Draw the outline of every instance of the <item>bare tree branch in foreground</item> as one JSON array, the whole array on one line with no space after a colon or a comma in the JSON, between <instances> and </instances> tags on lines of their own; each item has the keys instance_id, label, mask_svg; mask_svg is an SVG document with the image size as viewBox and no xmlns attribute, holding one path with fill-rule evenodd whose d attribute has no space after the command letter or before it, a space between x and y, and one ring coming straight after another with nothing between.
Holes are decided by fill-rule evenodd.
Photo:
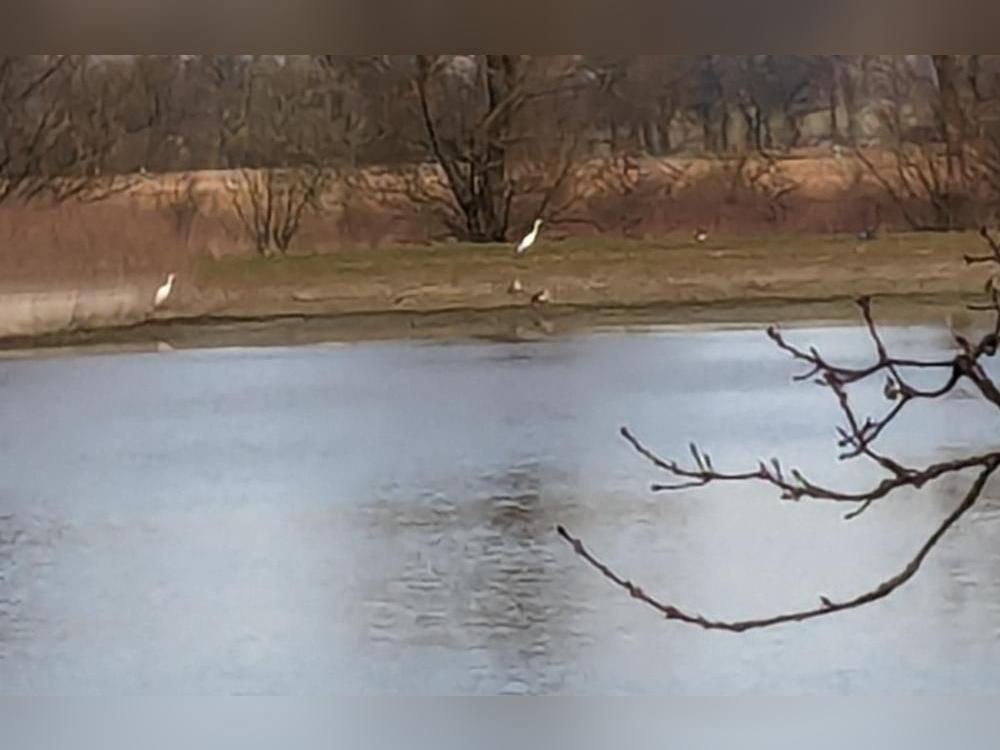
<instances>
[{"instance_id":1,"label":"bare tree branch in foreground","mask_svg":"<svg viewBox=\"0 0 1000 750\"><path fill-rule=\"evenodd\" d=\"M874 363L861 367L845 367L828 361L817 349L794 346L773 326L767 334L778 347L808 368L796 380L810 380L832 392L844 417L844 425L838 428L841 461L863 458L875 463L886 475L874 486L862 492L846 492L812 482L796 469L785 469L778 460L760 461L755 468L733 472L716 470L709 455L691 443L691 464L657 456L625 427L621 431L622 436L639 454L670 478L669 482L652 485L653 491L673 491L704 487L710 484L758 482L775 488L783 500L813 500L842 503L852 507L844 518L855 519L878 501L903 488L921 489L931 481L962 472L974 472L974 479L960 503L939 524L900 571L868 590L849 599L833 601L821 595L818 606L743 620L715 620L654 597L604 563L563 525L556 530L575 552L604 577L667 618L707 629L739 632L812 619L852 609L883 599L912 579L939 541L976 503L991 476L1000 468L1000 449L916 468L905 466L876 447L879 440L907 407L916 401L941 399L965 379L973 385L985 402L1000 410L1000 389L983 367L983 360L995 356L1000 338L1000 274L995 270L986 283L987 302L969 308L992 312L993 327L975 343L953 330L958 352L949 358L933 359L900 358L889 354L873 317L869 298L857 301L876 355ZM851 403L849 386L875 378L884 379L883 395L891 405L882 416L860 415ZM983 229L981 233L991 251L990 255L965 257L968 264L988 264L1000 270L1000 244ZM914 371L940 372L942 384L933 388L921 388L911 382Z\"/></svg>"}]
</instances>

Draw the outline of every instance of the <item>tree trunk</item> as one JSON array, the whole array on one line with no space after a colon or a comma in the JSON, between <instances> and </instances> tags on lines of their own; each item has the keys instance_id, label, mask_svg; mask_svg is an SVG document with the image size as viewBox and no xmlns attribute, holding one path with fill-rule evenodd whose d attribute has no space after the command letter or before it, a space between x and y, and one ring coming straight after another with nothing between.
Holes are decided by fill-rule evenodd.
<instances>
[{"instance_id":1,"label":"tree trunk","mask_svg":"<svg viewBox=\"0 0 1000 750\"><path fill-rule=\"evenodd\" d=\"M857 98L856 85L849 64L838 64L835 76L835 86L843 103L845 114L845 133L848 144L857 145L859 138L857 123Z\"/></svg>"},{"instance_id":2,"label":"tree trunk","mask_svg":"<svg viewBox=\"0 0 1000 750\"><path fill-rule=\"evenodd\" d=\"M507 152L506 139L510 132L514 103L511 99L516 95L515 88L517 84L517 61L514 55L486 55L486 91L489 123L484 134L486 162L482 167L482 180L474 186L482 215L482 232L486 239L497 242L505 242L507 226L506 207L510 185L507 170Z\"/></svg>"},{"instance_id":3,"label":"tree trunk","mask_svg":"<svg viewBox=\"0 0 1000 750\"><path fill-rule=\"evenodd\" d=\"M937 77L939 96L939 125L943 139L950 150L962 142L964 133L964 117L961 106L957 86L957 69L955 57L951 55L931 55Z\"/></svg>"},{"instance_id":4,"label":"tree trunk","mask_svg":"<svg viewBox=\"0 0 1000 750\"><path fill-rule=\"evenodd\" d=\"M965 118L961 106L957 85L958 72L955 56L949 55L931 55L937 77L940 100L939 113L939 126L946 145L948 196L965 189L962 184L965 168L962 150L965 142ZM956 220L953 208L953 202L950 198L945 205L948 228L953 228Z\"/></svg>"}]
</instances>

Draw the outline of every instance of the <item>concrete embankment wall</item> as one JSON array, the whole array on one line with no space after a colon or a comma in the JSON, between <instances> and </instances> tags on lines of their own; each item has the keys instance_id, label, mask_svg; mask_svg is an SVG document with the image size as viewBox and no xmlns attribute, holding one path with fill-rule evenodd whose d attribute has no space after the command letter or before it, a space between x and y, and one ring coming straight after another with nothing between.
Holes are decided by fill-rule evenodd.
<instances>
[{"instance_id":1,"label":"concrete embankment wall","mask_svg":"<svg viewBox=\"0 0 1000 750\"><path fill-rule=\"evenodd\" d=\"M23 336L35 336L84 329L125 325L138 323L151 314L149 295L138 286L123 285L118 287L78 290L17 291L0 294L0 337Z\"/></svg>"}]
</instances>

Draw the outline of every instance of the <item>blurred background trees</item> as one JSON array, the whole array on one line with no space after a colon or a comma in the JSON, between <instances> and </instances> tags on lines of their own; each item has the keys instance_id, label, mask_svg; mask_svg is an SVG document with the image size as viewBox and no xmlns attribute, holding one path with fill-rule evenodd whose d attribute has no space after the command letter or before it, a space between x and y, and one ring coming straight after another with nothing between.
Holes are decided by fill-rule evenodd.
<instances>
[{"instance_id":1,"label":"blurred background trees","mask_svg":"<svg viewBox=\"0 0 1000 750\"><path fill-rule=\"evenodd\" d=\"M998 123L1000 55L871 56L711 55L693 56L467 55L303 56L250 55L150 56L6 56L0 62L6 157L32 158L35 167L68 172L77 160L100 154L99 170L126 173L143 167L152 172L284 165L283 139L298 137L293 132L263 136L274 101L254 96L262 84L286 98L297 95L293 107L307 129L324 116L331 131L323 145L325 159L354 163L392 165L419 160L460 160L462 169L497 169L485 152L573 128L594 147L656 155L782 150L833 143L868 145L897 137L909 142L936 141L955 150L965 139L985 136ZM75 154L69 143L54 141L70 135L90 147ZM428 104L431 129L423 113Z\"/></svg>"},{"instance_id":2,"label":"blurred background trees","mask_svg":"<svg viewBox=\"0 0 1000 750\"><path fill-rule=\"evenodd\" d=\"M528 56L524 55L242 56L56 56L0 57L0 200L96 199L127 186L144 174L198 170L236 170L233 198L261 252L282 251L287 230L310 205L328 177L364 166L413 171L435 165L444 180L439 192L414 179L401 188L439 214L453 236L474 241L508 240L512 221L557 212L567 178L592 158L699 156L737 161L753 154L773 160L815 148L855 156L878 177L910 226L919 229L951 229L974 225L991 217L1000 187L1000 55L741 55Z\"/></svg>"}]
</instances>

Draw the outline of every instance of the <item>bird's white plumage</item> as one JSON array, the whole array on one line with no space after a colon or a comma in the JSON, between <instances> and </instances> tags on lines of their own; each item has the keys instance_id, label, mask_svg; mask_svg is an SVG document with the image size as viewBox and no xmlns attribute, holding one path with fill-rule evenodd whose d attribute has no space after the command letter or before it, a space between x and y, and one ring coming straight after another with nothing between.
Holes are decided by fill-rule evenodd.
<instances>
[{"instance_id":1,"label":"bird's white plumage","mask_svg":"<svg viewBox=\"0 0 1000 750\"><path fill-rule=\"evenodd\" d=\"M170 273L167 277L166 281L156 291L154 298L154 307L158 307L164 303L171 293L176 275L175 273Z\"/></svg>"},{"instance_id":2,"label":"bird's white plumage","mask_svg":"<svg viewBox=\"0 0 1000 750\"><path fill-rule=\"evenodd\" d=\"M533 245L537 238L542 223L542 219L536 219L532 229L521 241L517 247L516 252L518 255L522 254Z\"/></svg>"}]
</instances>

